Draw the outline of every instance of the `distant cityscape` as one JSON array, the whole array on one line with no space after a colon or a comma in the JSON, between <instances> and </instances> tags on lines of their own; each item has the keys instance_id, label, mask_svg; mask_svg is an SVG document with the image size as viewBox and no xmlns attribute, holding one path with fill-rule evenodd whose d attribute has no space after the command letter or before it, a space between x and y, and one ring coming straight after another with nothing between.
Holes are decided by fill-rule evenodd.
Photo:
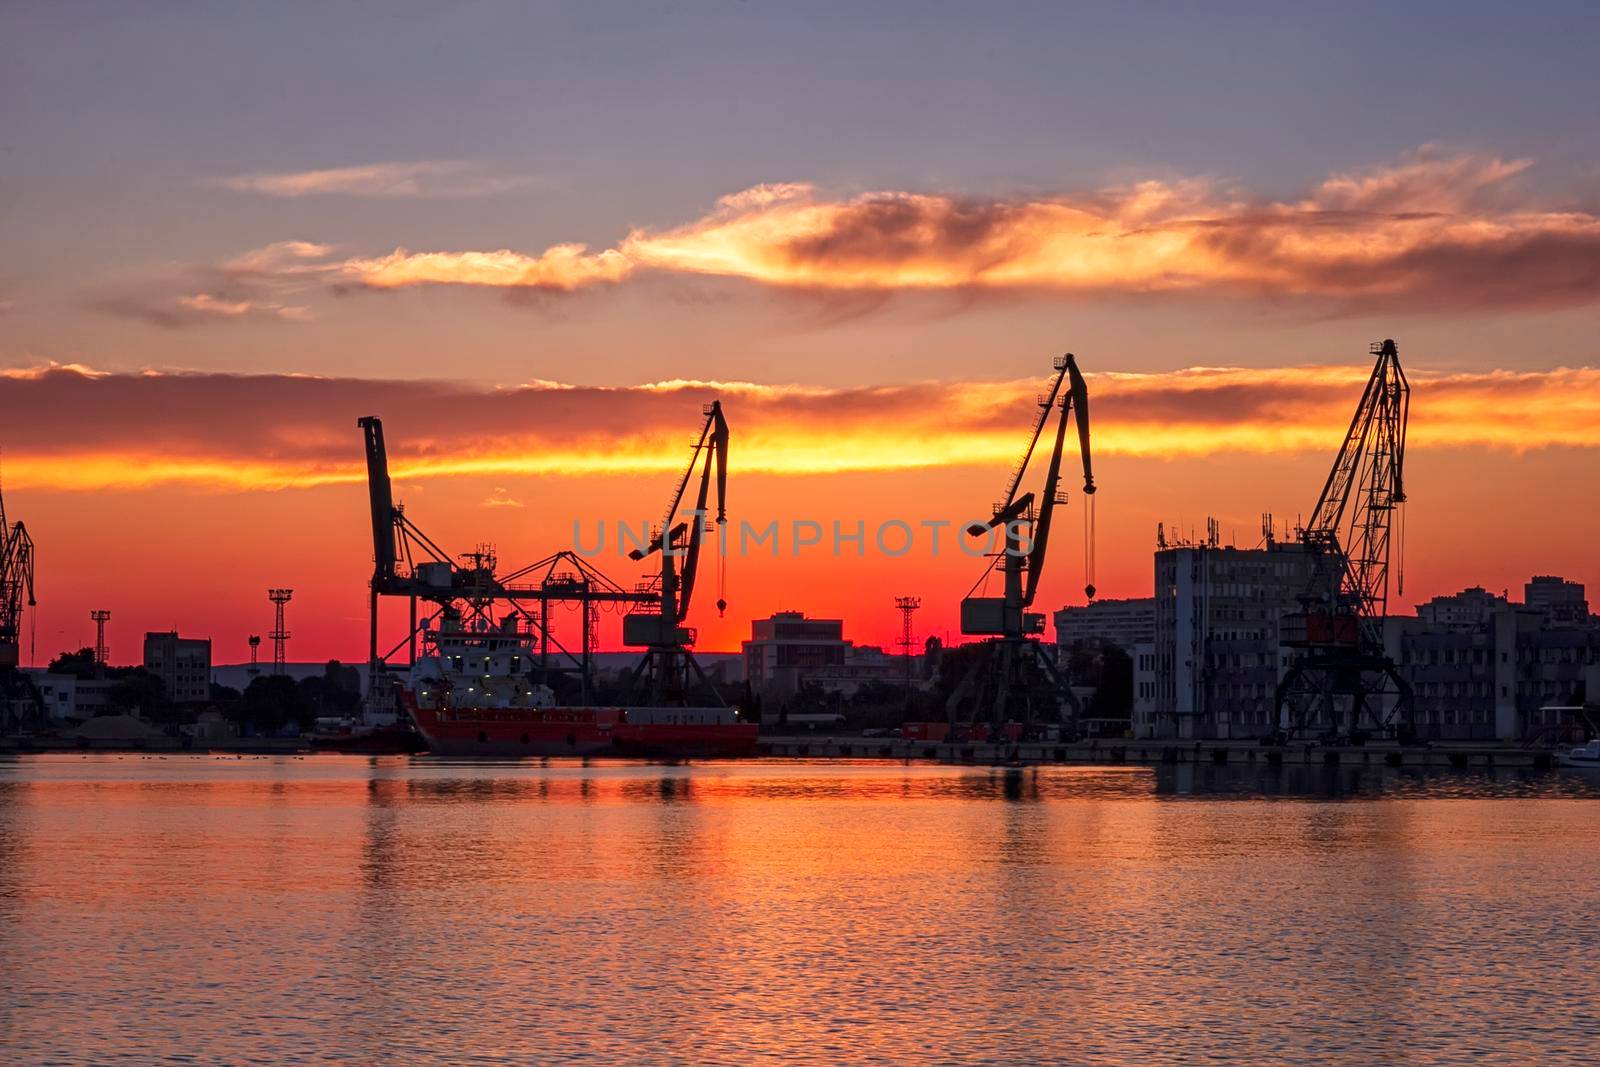
<instances>
[{"instance_id":1,"label":"distant cityscape","mask_svg":"<svg viewBox=\"0 0 1600 1067\"><path fill-rule=\"evenodd\" d=\"M1126 736L1143 739L1245 739L1269 734L1278 725L1276 691L1298 654L1288 637L1310 576L1311 553L1299 542L1268 542L1250 549L1208 542L1159 547L1153 557L1154 596L1101 600L1055 611L1053 650L1081 704ZM1600 617L1591 613L1584 585L1553 575L1534 575L1523 585L1521 599L1475 586L1414 605L1414 613L1394 612L1383 623L1384 648L1414 692L1414 729L1424 740L1555 741L1586 733L1586 703L1600 691ZM941 661L950 653L935 636L898 650L856 643L846 636L846 619L811 617L797 609L754 620L740 653L699 653L710 679L754 705L767 725L845 724L867 707L888 706L893 716L935 713L941 692ZM349 691L331 710L352 709L368 686L366 664L282 663L213 664L211 640L167 631L150 631L138 666L113 668L103 662L104 647L61 656L49 667L26 668L49 719L60 727L115 714L149 712L137 702L160 699L169 720L196 737L236 730L216 711L261 679L280 673L295 682ZM596 653L597 676L602 682L631 669L636 652ZM159 690L129 684L130 675L152 679ZM10 722L24 722L25 708L7 708Z\"/></svg>"}]
</instances>

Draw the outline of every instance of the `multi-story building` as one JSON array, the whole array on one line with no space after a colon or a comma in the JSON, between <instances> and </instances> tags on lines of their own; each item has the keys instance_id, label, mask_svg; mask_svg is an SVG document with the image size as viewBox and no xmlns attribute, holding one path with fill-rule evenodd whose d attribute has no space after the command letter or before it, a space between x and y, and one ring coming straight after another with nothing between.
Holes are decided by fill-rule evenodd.
<instances>
[{"instance_id":1,"label":"multi-story building","mask_svg":"<svg viewBox=\"0 0 1600 1067\"><path fill-rule=\"evenodd\" d=\"M1435 597L1425 603L1416 605L1416 615L1430 625L1453 630L1474 630L1487 624L1492 614L1507 604L1506 597L1492 593L1481 587L1472 587L1455 594Z\"/></svg>"},{"instance_id":2,"label":"multi-story building","mask_svg":"<svg viewBox=\"0 0 1600 1067\"><path fill-rule=\"evenodd\" d=\"M1159 677L1156 668L1157 657L1155 643L1151 641L1134 645L1129 651L1133 664L1133 689L1132 728L1136 737L1145 738L1156 736L1157 727L1158 691Z\"/></svg>"},{"instance_id":3,"label":"multi-story building","mask_svg":"<svg viewBox=\"0 0 1600 1067\"><path fill-rule=\"evenodd\" d=\"M38 668L25 668L43 703L45 714L53 720L87 719L103 713L111 707L110 697L120 680L112 678L80 678L72 674L54 673Z\"/></svg>"},{"instance_id":4,"label":"multi-story building","mask_svg":"<svg viewBox=\"0 0 1600 1067\"><path fill-rule=\"evenodd\" d=\"M1582 585L1543 575L1527 583L1525 605L1476 587L1418 605L1416 617L1390 616L1384 623L1385 650L1414 692L1413 726L1423 738L1442 740L1515 740L1555 736L1573 727L1574 707L1600 698L1587 684L1600 666L1600 628L1592 625ZM1247 550L1204 544L1165 548L1156 553L1155 639L1151 647L1153 674L1146 675L1135 658L1134 730L1141 736L1218 738L1258 736L1277 728L1276 688L1298 653L1281 645L1284 624L1300 610L1300 599L1313 581L1316 560L1303 545L1288 543Z\"/></svg>"},{"instance_id":5,"label":"multi-story building","mask_svg":"<svg viewBox=\"0 0 1600 1067\"><path fill-rule=\"evenodd\" d=\"M912 686L921 687L926 681L923 655L913 655L908 663L906 655L890 652L875 646L855 646L847 641L843 664L826 666L807 673L805 680L827 692L836 693L848 698L864 685L871 683L905 684L909 673Z\"/></svg>"},{"instance_id":6,"label":"multi-story building","mask_svg":"<svg viewBox=\"0 0 1600 1067\"><path fill-rule=\"evenodd\" d=\"M1478 629L1449 628L1418 619L1392 618L1387 621L1387 645L1403 676L1413 686L1416 730L1425 738L1445 740L1521 740L1558 734L1573 723L1569 709L1599 695L1588 691L1588 682L1600 660L1600 629L1549 626L1544 611L1524 605L1503 604Z\"/></svg>"},{"instance_id":7,"label":"multi-story building","mask_svg":"<svg viewBox=\"0 0 1600 1067\"><path fill-rule=\"evenodd\" d=\"M907 664L904 657L875 646L858 646L843 637L843 620L807 618L803 613L790 611L752 622L752 638L743 643L747 679L753 691L771 700L783 700L808 685L848 697L864 684L875 681L898 683L905 681ZM925 674L926 656L915 656L911 665L914 680L920 684Z\"/></svg>"},{"instance_id":8,"label":"multi-story building","mask_svg":"<svg viewBox=\"0 0 1600 1067\"><path fill-rule=\"evenodd\" d=\"M144 640L144 666L161 681L169 700L179 704L204 702L210 698L211 669L211 640L183 638L175 631L162 632L146 632Z\"/></svg>"},{"instance_id":9,"label":"multi-story building","mask_svg":"<svg viewBox=\"0 0 1600 1067\"><path fill-rule=\"evenodd\" d=\"M1155 690L1148 729L1152 735L1191 738L1256 737L1276 729L1276 688L1292 660L1283 645L1283 620L1302 609L1300 603L1315 575L1315 556L1299 543L1272 543L1252 550L1206 543L1163 548L1155 553L1154 643Z\"/></svg>"},{"instance_id":10,"label":"multi-story building","mask_svg":"<svg viewBox=\"0 0 1600 1067\"><path fill-rule=\"evenodd\" d=\"M808 674L823 668L843 666L849 644L842 636L843 622L838 619L809 619L802 612L784 611L767 618L752 621L752 639L743 642L747 679L754 692L781 697L797 692Z\"/></svg>"},{"instance_id":11,"label":"multi-story building","mask_svg":"<svg viewBox=\"0 0 1600 1067\"><path fill-rule=\"evenodd\" d=\"M1080 642L1093 641L1114 645L1129 653L1136 645L1153 642L1155 629L1155 601L1153 597L1097 600L1086 605L1066 607L1057 611L1054 616L1058 647L1065 650Z\"/></svg>"},{"instance_id":12,"label":"multi-story building","mask_svg":"<svg viewBox=\"0 0 1600 1067\"><path fill-rule=\"evenodd\" d=\"M1526 606L1541 613L1546 626L1552 628L1578 628L1590 626L1591 622L1584 585L1566 580L1558 576L1534 576L1524 587Z\"/></svg>"}]
</instances>

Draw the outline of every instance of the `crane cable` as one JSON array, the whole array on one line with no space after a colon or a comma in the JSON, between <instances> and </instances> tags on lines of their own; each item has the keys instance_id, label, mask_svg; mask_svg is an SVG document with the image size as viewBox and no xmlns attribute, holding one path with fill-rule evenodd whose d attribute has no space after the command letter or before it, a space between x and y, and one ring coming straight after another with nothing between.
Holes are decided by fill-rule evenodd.
<instances>
[{"instance_id":1,"label":"crane cable","mask_svg":"<svg viewBox=\"0 0 1600 1067\"><path fill-rule=\"evenodd\" d=\"M1084 511L1085 534L1084 539L1085 563L1085 591L1088 598L1093 599L1096 590L1095 579L1095 520L1096 494L1086 493L1086 505Z\"/></svg>"},{"instance_id":2,"label":"crane cable","mask_svg":"<svg viewBox=\"0 0 1600 1067\"><path fill-rule=\"evenodd\" d=\"M1406 512L1405 503L1402 501L1397 508L1398 531L1397 596L1403 596L1404 591L1405 524L1405 516Z\"/></svg>"},{"instance_id":3,"label":"crane cable","mask_svg":"<svg viewBox=\"0 0 1600 1067\"><path fill-rule=\"evenodd\" d=\"M716 527L718 563L717 572L717 605L719 617L725 616L726 600L725 596L726 588L726 566L727 562L726 539L726 522L719 522Z\"/></svg>"}]
</instances>

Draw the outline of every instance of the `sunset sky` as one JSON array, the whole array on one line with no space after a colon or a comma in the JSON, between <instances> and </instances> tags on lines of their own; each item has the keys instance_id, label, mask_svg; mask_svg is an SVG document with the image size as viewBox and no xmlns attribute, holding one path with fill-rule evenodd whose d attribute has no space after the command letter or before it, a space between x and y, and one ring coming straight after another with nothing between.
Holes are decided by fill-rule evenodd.
<instances>
[{"instance_id":1,"label":"sunset sky","mask_svg":"<svg viewBox=\"0 0 1600 1067\"><path fill-rule=\"evenodd\" d=\"M735 521L866 525L867 553L820 548L728 559L725 618L708 575L693 619L705 649L735 649L751 618L786 608L847 619L846 635L871 644L895 640L894 595L920 594L919 634L954 635L957 603L983 568L946 541L888 560L869 543L879 523L985 518L1020 450L1053 357L1072 350L1089 378L1098 496L1100 595L1149 596L1155 528L1202 532L1209 515L1241 546L1311 510L1370 365L1369 343L1395 337L1413 386L1402 607L1475 583L1516 592L1531 573L1559 573L1600 588L1594 533L1600 520L1600 147L1594 118L1600 9L1547 3L1509 17L1478 5L1350 5L1297 14L1279 5L1125 6L1094 13L1061 6L679 4L211 5L6 4L0 19L0 477L10 518L25 520L38 545L37 662L93 639L90 608L110 608L112 660L135 660L145 629L212 636L218 663L245 659L247 635L270 629L269 586L292 586L290 659L363 658L370 549L358 415L384 417L399 500L431 537L457 552L491 541L507 569L572 545L574 529L659 518L709 399L721 398L731 427L729 512ZM1083 602L1083 508L1076 475L1037 609ZM594 562L626 585L643 576L613 546Z\"/></svg>"}]
</instances>

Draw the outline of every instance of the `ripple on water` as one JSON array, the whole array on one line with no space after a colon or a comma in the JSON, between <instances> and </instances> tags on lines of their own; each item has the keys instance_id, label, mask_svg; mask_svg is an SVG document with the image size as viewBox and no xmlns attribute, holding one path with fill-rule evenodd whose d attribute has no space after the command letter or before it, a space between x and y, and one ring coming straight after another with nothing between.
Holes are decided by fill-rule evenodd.
<instances>
[{"instance_id":1,"label":"ripple on water","mask_svg":"<svg viewBox=\"0 0 1600 1067\"><path fill-rule=\"evenodd\" d=\"M201 1062L986 1063L1170 1063L1583 1062L1600 1021L1600 979L1589 935L1600 899L1597 782L1583 774L1433 774L1385 769L1174 767L994 769L891 764L485 765L398 759L120 761L72 756L0 761L0 1059L17 1062L194 1059Z\"/></svg>"}]
</instances>

